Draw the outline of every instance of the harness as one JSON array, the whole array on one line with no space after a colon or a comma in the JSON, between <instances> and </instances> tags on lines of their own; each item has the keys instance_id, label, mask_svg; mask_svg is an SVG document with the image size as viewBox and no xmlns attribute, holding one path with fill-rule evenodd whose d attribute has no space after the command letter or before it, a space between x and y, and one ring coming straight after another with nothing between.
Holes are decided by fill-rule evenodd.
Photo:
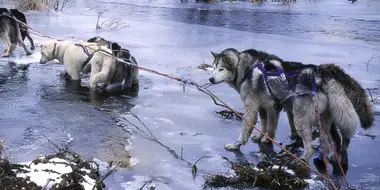
<instances>
[{"instance_id":1,"label":"harness","mask_svg":"<svg viewBox=\"0 0 380 190\"><path fill-rule=\"evenodd\" d=\"M312 82L311 80L312 89L311 91L307 90L306 90L299 92L295 92L291 85L290 85L288 80L287 82L286 87L287 91L287 95L288 94L286 98L282 100L277 98L273 92L270 86L268 81L268 77L275 76L280 77L285 74L286 79L287 81L289 76L290 77L295 76L299 73L295 72L286 72L280 67L276 65L273 66L277 69L277 72L272 72L265 70L261 61L257 66L257 67L263 74L265 83L266 83L269 92L275 102L275 107L278 108L282 108L282 104L284 104L289 98L298 96L307 95L315 96L316 92L316 84L314 71L312 74Z\"/></svg>"},{"instance_id":2,"label":"harness","mask_svg":"<svg viewBox=\"0 0 380 190\"><path fill-rule=\"evenodd\" d=\"M88 57L84 62L83 65L83 67L91 60L93 56L96 52L100 51L99 47L97 50L96 50L91 54L89 53L88 48L81 44L74 44L77 46L83 47L82 48L84 52Z\"/></svg>"}]
</instances>

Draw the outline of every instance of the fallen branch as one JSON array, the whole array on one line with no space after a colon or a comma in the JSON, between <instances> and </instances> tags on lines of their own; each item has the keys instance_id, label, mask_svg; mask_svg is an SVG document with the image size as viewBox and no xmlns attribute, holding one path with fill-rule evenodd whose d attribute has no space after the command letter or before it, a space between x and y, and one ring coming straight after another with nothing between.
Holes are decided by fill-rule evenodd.
<instances>
[{"instance_id":1,"label":"fallen branch","mask_svg":"<svg viewBox=\"0 0 380 190\"><path fill-rule=\"evenodd\" d=\"M213 85L211 83L207 83L201 86L200 86L199 90L210 97L213 101L215 105L225 108L226 108L226 110L218 111L214 112L217 114L221 116L226 119L230 119L230 118L234 117L239 120L241 120L241 118L236 114L232 111L228 109L229 108L224 105L219 103L218 102L214 96L214 95L207 91L206 91L202 89L206 89L211 86ZM237 112L241 115L243 115L243 113L241 112Z\"/></svg>"},{"instance_id":2,"label":"fallen branch","mask_svg":"<svg viewBox=\"0 0 380 190\"><path fill-rule=\"evenodd\" d=\"M379 58L380 56L379 56L376 54L372 54L371 58L367 61L366 66L367 72L368 70L369 64L372 59Z\"/></svg>"}]
</instances>

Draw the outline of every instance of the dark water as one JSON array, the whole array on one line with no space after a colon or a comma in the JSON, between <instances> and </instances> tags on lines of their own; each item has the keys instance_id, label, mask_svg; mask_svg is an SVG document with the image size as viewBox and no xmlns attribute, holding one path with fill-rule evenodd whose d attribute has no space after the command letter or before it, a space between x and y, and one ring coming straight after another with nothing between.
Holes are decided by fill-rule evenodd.
<instances>
[{"instance_id":1,"label":"dark water","mask_svg":"<svg viewBox=\"0 0 380 190\"><path fill-rule=\"evenodd\" d=\"M242 155L236 155L223 149L224 144L233 142L238 136L241 122L233 120L223 120L212 113L220 109L205 95L190 87L185 92L179 83L140 70L140 90L137 97L107 97L90 94L87 87L78 88L66 82L59 76L62 66L54 64L38 65L39 55L38 48L30 59L22 56L11 59L17 63L32 63L27 71L19 71L2 58L0 62L0 136L4 138L8 147L7 152L15 161L27 161L42 153L51 151L47 137L58 144L65 144L90 159L95 157L105 161L114 160L127 160L131 156L139 161L136 166L116 172L106 180L108 189L139 189L149 178L161 189L199 189L203 182L202 175L193 182L190 170L185 163L176 159L164 148L136 134L132 135L114 122L123 117L141 128L142 124L128 113L135 113L161 142L180 154L182 149L183 158L194 163L200 156L209 155L206 159L199 162L198 167L207 172L227 171L226 164L219 156L225 156L231 159L241 159ZM232 47L239 49L254 48L274 53L285 59L315 63L334 62L340 65L366 88L378 88L380 79L378 75L380 59L373 59L367 69L365 62L374 54L380 52L380 2L375 0L361 1L354 4L346 1L301 1L291 5L265 4L258 6L247 3L226 3L210 4L180 3L176 1L77 1L64 13L49 13L27 12L28 20L31 26L39 31L61 39L79 39L84 40L97 35L116 41L124 47L130 49L140 65L180 77L192 79L201 84L206 83L211 72L194 69L203 62L211 64L212 58L210 52ZM350 166L348 177L350 183L363 189L375 189L380 183L379 153L377 146L380 141L357 135L352 141L349 154ZM218 85L210 89L234 108L242 111L242 103L238 95L226 85ZM128 27L118 29L104 29L95 31L97 12L105 10L101 21L112 16L122 20ZM244 159L257 160L260 156L258 145L249 142L242 150ZM277 141L285 141L289 133L286 117L282 115L278 126ZM46 38L33 36L38 47ZM317 184L310 189L328 188ZM376 125L371 133L380 133ZM136 129L130 125L126 125L129 130ZM17 56L23 53L18 47ZM82 85L87 86L87 78ZM373 91L375 97L380 93Z\"/></svg>"}]
</instances>

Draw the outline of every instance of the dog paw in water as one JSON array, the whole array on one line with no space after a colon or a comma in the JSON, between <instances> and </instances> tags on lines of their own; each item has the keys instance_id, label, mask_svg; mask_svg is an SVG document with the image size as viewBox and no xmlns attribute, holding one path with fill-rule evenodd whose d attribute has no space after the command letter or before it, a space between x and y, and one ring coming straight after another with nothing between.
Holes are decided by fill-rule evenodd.
<instances>
[{"instance_id":1,"label":"dog paw in water","mask_svg":"<svg viewBox=\"0 0 380 190\"><path fill-rule=\"evenodd\" d=\"M225 145L225 149L231 151L235 151L240 149L241 144L237 143L233 144L227 144Z\"/></svg>"},{"instance_id":2,"label":"dog paw in water","mask_svg":"<svg viewBox=\"0 0 380 190\"><path fill-rule=\"evenodd\" d=\"M262 139L261 137L261 142L264 143L271 143L272 142L269 138L265 137L263 137Z\"/></svg>"},{"instance_id":3,"label":"dog paw in water","mask_svg":"<svg viewBox=\"0 0 380 190\"><path fill-rule=\"evenodd\" d=\"M257 134L259 135L255 135L251 137L251 140L255 142L259 142L263 137L263 135L261 134Z\"/></svg>"}]
</instances>

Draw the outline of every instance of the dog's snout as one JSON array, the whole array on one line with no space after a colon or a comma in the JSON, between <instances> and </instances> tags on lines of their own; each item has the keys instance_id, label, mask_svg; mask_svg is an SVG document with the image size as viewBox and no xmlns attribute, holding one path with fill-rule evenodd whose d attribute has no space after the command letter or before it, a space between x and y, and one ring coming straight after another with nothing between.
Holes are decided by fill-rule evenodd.
<instances>
[{"instance_id":1,"label":"dog's snout","mask_svg":"<svg viewBox=\"0 0 380 190\"><path fill-rule=\"evenodd\" d=\"M212 77L208 79L210 80L209 81L213 84L215 83L215 79Z\"/></svg>"}]
</instances>

